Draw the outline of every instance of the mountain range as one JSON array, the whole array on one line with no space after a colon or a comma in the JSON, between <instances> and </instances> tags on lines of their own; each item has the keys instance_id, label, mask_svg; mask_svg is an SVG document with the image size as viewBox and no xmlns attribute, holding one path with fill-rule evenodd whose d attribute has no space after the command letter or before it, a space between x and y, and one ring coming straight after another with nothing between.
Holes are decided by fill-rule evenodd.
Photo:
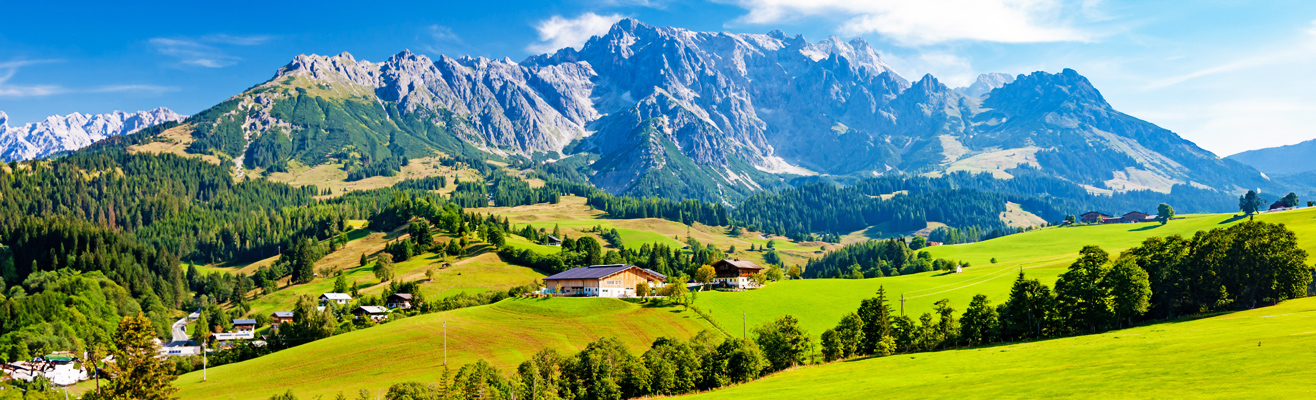
<instances>
[{"instance_id":1,"label":"mountain range","mask_svg":"<svg viewBox=\"0 0 1316 400\"><path fill-rule=\"evenodd\" d=\"M61 152L77 150L97 141L108 137L133 133L145 128L169 121L181 121L187 117L162 107L151 110L128 113L120 111L103 114L89 114L73 113L65 116L55 115L38 122L12 127L8 125L8 116L0 110L0 158L7 162L42 158Z\"/></svg>"},{"instance_id":2,"label":"mountain range","mask_svg":"<svg viewBox=\"0 0 1316 400\"><path fill-rule=\"evenodd\" d=\"M816 43L778 31L761 34L699 32L623 19L578 49L568 48L516 62L509 59L430 57L405 50L381 62L358 61L351 55L299 55L267 81L187 120L196 140L188 151L222 156L246 168L278 170L293 162L310 165L334 162L362 171L440 152L466 154L476 149L496 157L544 161L577 171L595 185L614 194L702 199L733 204L756 191L784 187L800 179L840 181L895 174L936 176L957 171L987 173L1004 180L1023 174L1062 179L1097 195L1139 191L1169 194L1182 187L1235 196L1241 189L1278 186L1253 168L1215 155L1165 129L1115 110L1088 79L1071 69L1017 75L985 74L969 87L950 88L928 74L911 81L890 68L877 51L859 38L847 41L833 36Z\"/></svg>"}]
</instances>

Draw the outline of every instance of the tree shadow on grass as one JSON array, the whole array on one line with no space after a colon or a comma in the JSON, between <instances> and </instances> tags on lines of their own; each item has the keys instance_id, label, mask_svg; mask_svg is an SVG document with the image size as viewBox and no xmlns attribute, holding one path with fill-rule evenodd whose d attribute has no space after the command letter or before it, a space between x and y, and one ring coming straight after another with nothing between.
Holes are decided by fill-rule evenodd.
<instances>
[{"instance_id":1,"label":"tree shadow on grass","mask_svg":"<svg viewBox=\"0 0 1316 400\"><path fill-rule=\"evenodd\" d=\"M1164 225L1157 223L1153 223L1151 224L1153 225L1140 227L1141 228L1130 229L1129 232L1133 232L1146 231L1158 228Z\"/></svg>"},{"instance_id":2,"label":"tree shadow on grass","mask_svg":"<svg viewBox=\"0 0 1316 400\"><path fill-rule=\"evenodd\" d=\"M1219 224L1226 224L1234 222L1248 217L1245 214L1243 215L1235 215L1230 218L1220 222Z\"/></svg>"}]
</instances>

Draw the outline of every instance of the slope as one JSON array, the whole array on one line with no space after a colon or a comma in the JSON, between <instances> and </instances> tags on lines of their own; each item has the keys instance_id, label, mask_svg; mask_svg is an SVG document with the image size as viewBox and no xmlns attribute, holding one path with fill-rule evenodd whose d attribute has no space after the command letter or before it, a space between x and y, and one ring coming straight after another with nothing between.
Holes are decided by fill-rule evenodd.
<instances>
[{"instance_id":1,"label":"slope","mask_svg":"<svg viewBox=\"0 0 1316 400\"><path fill-rule=\"evenodd\" d=\"M925 250L934 257L965 261L972 265L960 274L937 272L860 280L834 279L793 280L774 283L765 288L746 292L708 292L697 295L696 304L707 312L728 331L741 332L742 320L750 328L784 315L793 315L815 337L836 324L845 313L853 312L862 300L873 296L879 287L884 287L893 306L899 311L901 294L906 297L905 312L915 316L932 310L933 303L943 298L950 299L952 307L962 311L975 294L986 294L993 302L999 302L1006 296L1017 273L1022 270L1030 277L1041 279L1049 285L1077 258L1078 252L1084 245L1097 245L1114 254L1137 245L1149 236L1190 235L1198 231L1227 226L1244 219L1226 214L1188 216L1165 225L1151 223L1123 224L1048 228L970 244L931 247ZM1297 210L1257 215L1256 220L1284 224L1297 233L1300 246L1311 254L1316 254L1316 207Z\"/></svg>"},{"instance_id":2,"label":"slope","mask_svg":"<svg viewBox=\"0 0 1316 400\"><path fill-rule=\"evenodd\" d=\"M1316 138L1296 144L1246 151L1225 157L1251 166L1273 177L1296 174L1316 170L1316 168L1300 162L1294 162L1300 160L1309 160L1316 156Z\"/></svg>"},{"instance_id":3,"label":"slope","mask_svg":"<svg viewBox=\"0 0 1316 400\"><path fill-rule=\"evenodd\" d=\"M446 359L454 374L459 367L482 358L491 361L503 371L513 369L540 349L548 347L564 353L579 351L589 342L605 336L618 337L636 351L646 348L659 336L687 338L710 327L693 313L662 307L643 307L635 303L611 299L548 298L544 299L510 299L494 304L414 317L325 339L251 360L209 369L207 382L201 382L201 373L195 372L181 376L175 383L181 399L265 398L290 389L305 398L320 396L331 397L340 392L351 395L360 389L381 390L393 383L405 381L434 381L443 374L446 341Z\"/></svg>"},{"instance_id":4,"label":"slope","mask_svg":"<svg viewBox=\"0 0 1316 400\"><path fill-rule=\"evenodd\" d=\"M981 348L866 359L791 370L747 384L693 397L704 399L778 399L819 398L839 399L952 397L959 398L1297 398L1310 396L1309 359L1316 320L1316 298L1303 298L1273 306L1190 321L1157 324L1100 334Z\"/></svg>"}]
</instances>

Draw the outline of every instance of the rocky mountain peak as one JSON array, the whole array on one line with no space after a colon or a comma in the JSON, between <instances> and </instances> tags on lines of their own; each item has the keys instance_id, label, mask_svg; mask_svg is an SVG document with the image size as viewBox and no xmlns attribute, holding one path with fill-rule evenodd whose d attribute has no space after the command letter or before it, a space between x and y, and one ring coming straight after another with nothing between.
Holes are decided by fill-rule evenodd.
<instances>
[{"instance_id":1,"label":"rocky mountain peak","mask_svg":"<svg viewBox=\"0 0 1316 400\"><path fill-rule=\"evenodd\" d=\"M979 75L972 85L964 87L954 89L968 97L974 98L978 98L986 95L993 90L1001 87L1016 80L1013 75L1002 73L985 73Z\"/></svg>"},{"instance_id":2,"label":"rocky mountain peak","mask_svg":"<svg viewBox=\"0 0 1316 400\"><path fill-rule=\"evenodd\" d=\"M0 158L5 161L22 160L44 157L60 152L75 150L110 136L129 134L167 121L181 121L187 117L161 107L151 110L128 113L118 111L102 114L82 114L77 112L63 116L57 115L47 117L41 121L14 127L8 126L7 115L0 111Z\"/></svg>"}]
</instances>

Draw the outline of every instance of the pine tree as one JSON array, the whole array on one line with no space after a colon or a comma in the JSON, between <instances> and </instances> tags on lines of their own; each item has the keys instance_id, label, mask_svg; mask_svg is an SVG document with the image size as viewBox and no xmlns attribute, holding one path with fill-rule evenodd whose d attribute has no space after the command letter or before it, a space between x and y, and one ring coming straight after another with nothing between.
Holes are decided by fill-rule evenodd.
<instances>
[{"instance_id":1,"label":"pine tree","mask_svg":"<svg viewBox=\"0 0 1316 400\"><path fill-rule=\"evenodd\" d=\"M178 389L172 386L172 382L176 377L173 365L166 359L158 357L158 346L153 342L156 332L150 320L140 313L135 317L125 317L120 323L114 338L115 351L113 353L115 361L110 367L109 374L113 377L101 395L106 399L127 399L160 400L173 399Z\"/></svg>"}]
</instances>

